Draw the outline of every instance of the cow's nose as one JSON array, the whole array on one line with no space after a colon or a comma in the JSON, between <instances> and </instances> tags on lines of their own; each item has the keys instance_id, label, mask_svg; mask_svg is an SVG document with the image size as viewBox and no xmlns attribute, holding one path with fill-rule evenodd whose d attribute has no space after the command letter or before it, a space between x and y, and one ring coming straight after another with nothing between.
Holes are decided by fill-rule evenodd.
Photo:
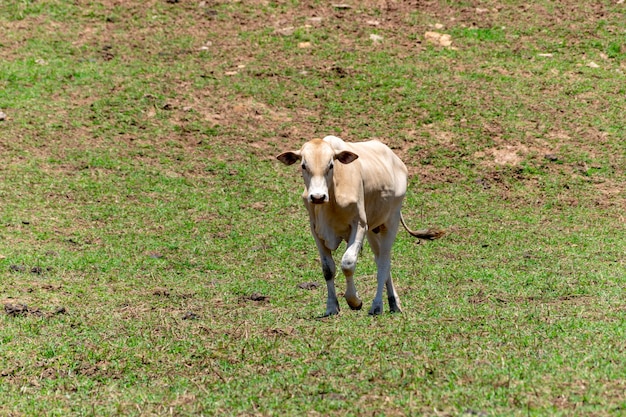
<instances>
[{"instance_id":1,"label":"cow's nose","mask_svg":"<svg viewBox=\"0 0 626 417\"><path fill-rule=\"evenodd\" d=\"M326 196L327 195L319 193L321 194L312 194L310 195L310 199L311 203L316 204L321 204L325 202L326 200Z\"/></svg>"}]
</instances>

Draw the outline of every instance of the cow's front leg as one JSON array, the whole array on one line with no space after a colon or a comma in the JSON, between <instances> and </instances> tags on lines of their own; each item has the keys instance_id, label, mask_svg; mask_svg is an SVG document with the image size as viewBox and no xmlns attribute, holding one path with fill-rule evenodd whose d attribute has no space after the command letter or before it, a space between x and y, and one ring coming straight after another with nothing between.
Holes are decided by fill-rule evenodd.
<instances>
[{"instance_id":1,"label":"cow's front leg","mask_svg":"<svg viewBox=\"0 0 626 417\"><path fill-rule=\"evenodd\" d=\"M331 256L328 258L322 258L322 267L324 276L326 281L327 289L327 298L326 309L324 317L326 317L339 314L340 309L336 293L334 281L335 273L335 266L334 261Z\"/></svg>"},{"instance_id":2,"label":"cow's front leg","mask_svg":"<svg viewBox=\"0 0 626 417\"><path fill-rule=\"evenodd\" d=\"M332 256L332 252L328 249L320 242L318 241L318 246L322 268L327 287L327 303L324 317L326 317L339 314L340 310L335 288L334 280L336 272L335 263Z\"/></svg>"},{"instance_id":3,"label":"cow's front leg","mask_svg":"<svg viewBox=\"0 0 626 417\"><path fill-rule=\"evenodd\" d=\"M362 247L363 241L367 228L365 222L361 222L352 228L352 230L347 249L342 259L341 266L346 279L346 284L345 299L352 310L360 310L362 307L362 300L360 299L354 283L354 274L359 254Z\"/></svg>"}]
</instances>

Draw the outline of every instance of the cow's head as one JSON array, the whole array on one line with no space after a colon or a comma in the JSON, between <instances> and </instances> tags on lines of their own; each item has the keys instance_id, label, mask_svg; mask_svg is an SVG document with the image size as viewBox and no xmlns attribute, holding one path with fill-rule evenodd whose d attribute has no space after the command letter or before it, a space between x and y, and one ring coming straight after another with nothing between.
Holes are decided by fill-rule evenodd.
<instances>
[{"instance_id":1,"label":"cow's head","mask_svg":"<svg viewBox=\"0 0 626 417\"><path fill-rule=\"evenodd\" d=\"M299 151L290 151L282 153L276 158L286 165L291 165L301 160L302 173L305 184L305 189L303 197L309 202L313 204L321 204L329 201L329 184L332 184L333 168L336 161L345 164L349 164L358 158L358 155L349 151L337 151L329 144L323 140L315 139L304 144Z\"/></svg>"}]
</instances>

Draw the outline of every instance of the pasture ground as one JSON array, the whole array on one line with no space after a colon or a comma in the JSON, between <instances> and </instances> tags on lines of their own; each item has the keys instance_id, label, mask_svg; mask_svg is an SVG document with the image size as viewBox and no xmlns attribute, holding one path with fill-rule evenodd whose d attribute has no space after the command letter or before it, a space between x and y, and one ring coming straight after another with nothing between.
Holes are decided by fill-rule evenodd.
<instances>
[{"instance_id":1,"label":"pasture ground","mask_svg":"<svg viewBox=\"0 0 626 417\"><path fill-rule=\"evenodd\" d=\"M626 5L621 1L355 1L345 4L317 1L235 1L4 0L0 5L0 292L0 415L478 415L618 415L626 413L626 228ZM444 239L419 245L402 232L396 243L392 268L405 313L371 318L366 313L375 291L375 267L366 246L357 270L357 286L367 308L353 313L344 302L339 317L316 319L324 310L325 288L300 196L299 173L276 162L273 155L329 133L354 141L380 137L404 159L412 175L404 213L412 227L441 226L450 232Z\"/></svg>"}]
</instances>

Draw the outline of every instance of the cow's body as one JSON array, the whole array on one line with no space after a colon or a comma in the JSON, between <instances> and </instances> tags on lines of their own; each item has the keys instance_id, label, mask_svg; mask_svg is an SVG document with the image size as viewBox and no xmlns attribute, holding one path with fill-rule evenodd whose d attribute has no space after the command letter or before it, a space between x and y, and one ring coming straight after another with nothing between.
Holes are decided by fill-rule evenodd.
<instances>
[{"instance_id":1,"label":"cow's body","mask_svg":"<svg viewBox=\"0 0 626 417\"><path fill-rule=\"evenodd\" d=\"M387 146L377 141L350 144L330 135L323 141L331 144L335 150L352 152L360 157L349 164L338 163L334 164L334 172L328 192L329 198L328 204L315 204L308 200L308 188L303 196L304 203L309 212L315 235L331 250L336 250L342 240L349 241L351 232L359 223L372 231L387 222L395 210L400 208L406 191L407 170L403 163Z\"/></svg>"},{"instance_id":2,"label":"cow's body","mask_svg":"<svg viewBox=\"0 0 626 417\"><path fill-rule=\"evenodd\" d=\"M302 197L309 214L311 230L316 242L328 291L326 315L333 315L340 312L334 282L336 269L332 254L345 239L347 248L340 265L346 278L345 298L352 309L361 309L362 303L355 287L353 278L358 256L366 236L375 256L377 267L377 290L369 314L381 314L383 309L382 294L386 286L390 310L394 312L401 312L399 299L394 287L390 272L391 251L401 219L401 208L407 186L407 169L403 162L385 145L378 141L348 143L334 136L328 136L321 140L317 139L305 143L299 151L282 153L277 158L288 166L301 160L305 189ZM422 232L409 232L415 236L425 238L434 238Z\"/></svg>"}]
</instances>

